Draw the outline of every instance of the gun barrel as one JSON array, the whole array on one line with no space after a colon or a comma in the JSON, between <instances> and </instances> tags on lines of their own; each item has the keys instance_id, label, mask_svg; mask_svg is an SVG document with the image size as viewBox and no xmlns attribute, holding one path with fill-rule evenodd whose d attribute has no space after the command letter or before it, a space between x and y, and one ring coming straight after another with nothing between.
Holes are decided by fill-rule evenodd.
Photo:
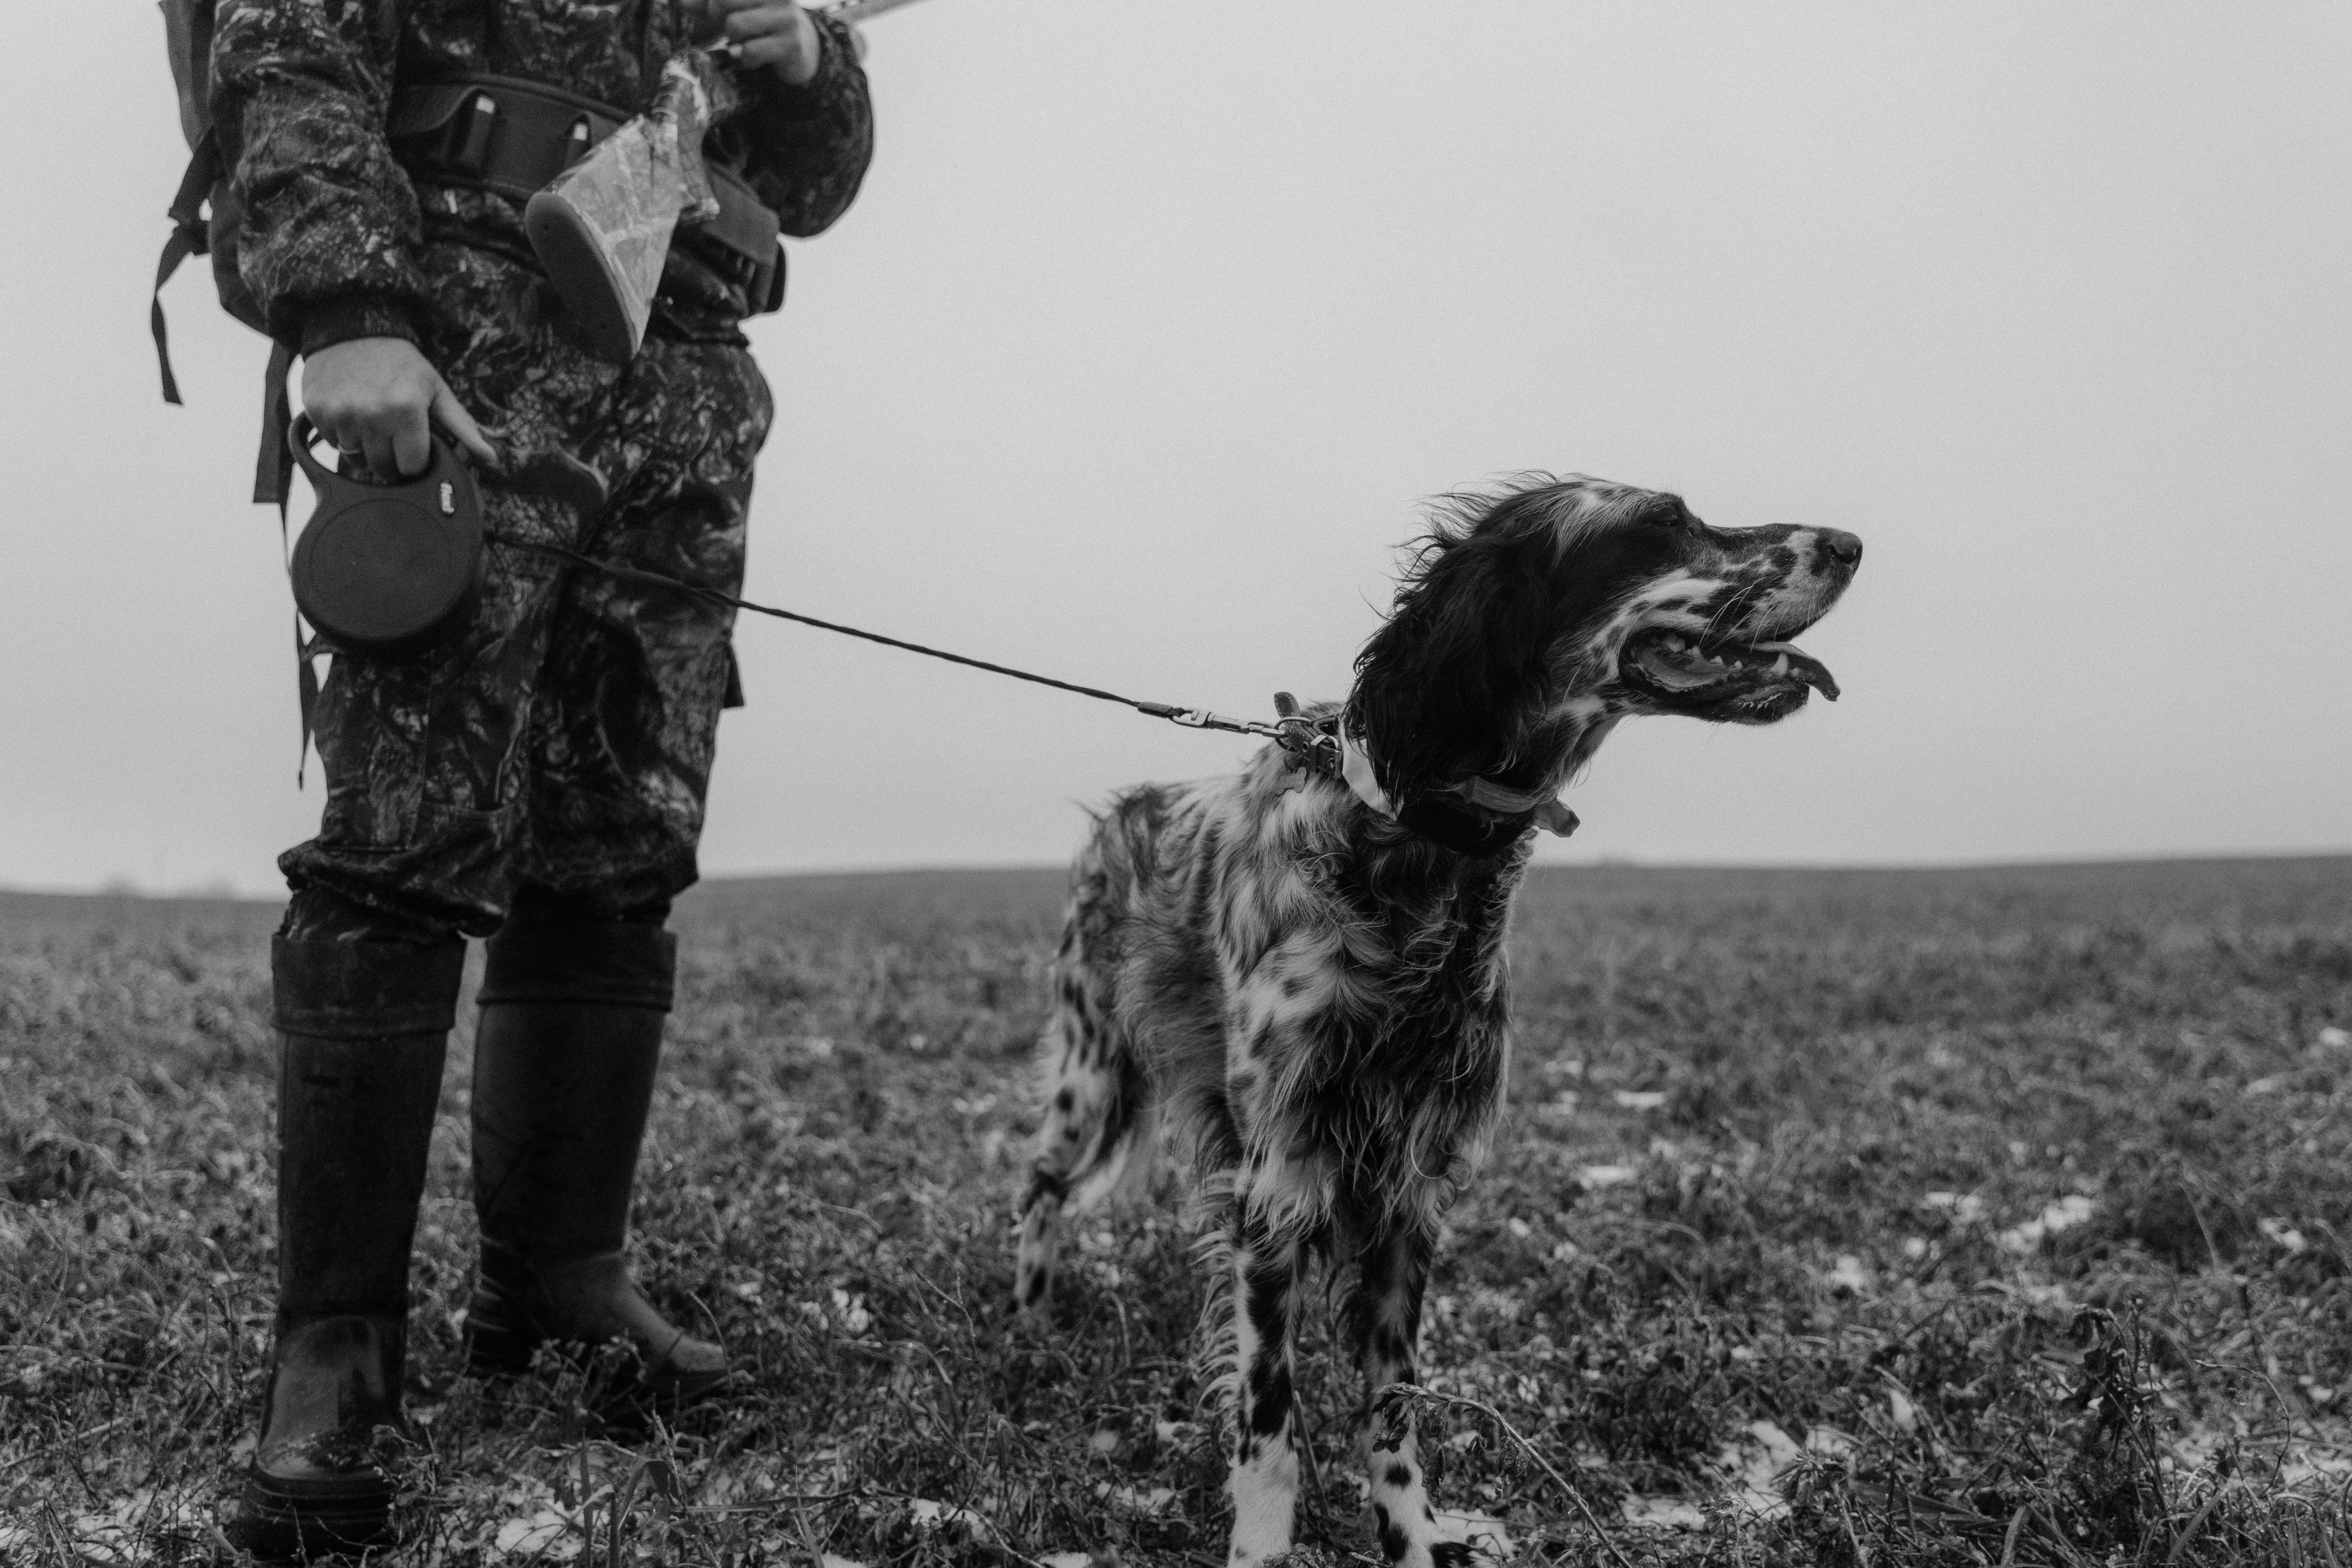
<instances>
[{"instance_id":1,"label":"gun barrel","mask_svg":"<svg viewBox=\"0 0 2352 1568\"><path fill-rule=\"evenodd\" d=\"M837 4L824 8L824 14L848 23L860 23L916 2L916 0L840 0Z\"/></svg>"}]
</instances>

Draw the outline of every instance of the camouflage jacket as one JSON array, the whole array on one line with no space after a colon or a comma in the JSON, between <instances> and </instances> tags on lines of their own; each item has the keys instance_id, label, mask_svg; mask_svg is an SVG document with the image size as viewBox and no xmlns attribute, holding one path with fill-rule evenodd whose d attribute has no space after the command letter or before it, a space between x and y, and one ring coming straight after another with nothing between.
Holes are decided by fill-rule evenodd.
<instances>
[{"instance_id":1,"label":"camouflage jacket","mask_svg":"<svg viewBox=\"0 0 2352 1568\"><path fill-rule=\"evenodd\" d=\"M489 192L415 182L393 157L383 131L394 87L440 75L486 73L531 79L635 111L648 101L667 59L688 42L680 0L220 0L213 56L213 114L226 147L239 150L231 184L244 209L238 270L277 336L309 353L352 337L419 337L417 323L436 295L425 247L450 240L530 258L516 204ZM811 236L829 226L851 204L871 153L872 128L867 88L845 26L818 16L824 53L814 79L795 89L764 68L746 68L746 106L711 135L711 152L735 164L792 236ZM740 288L681 244L670 255L656 329L690 337L730 336L749 307Z\"/></svg>"}]
</instances>

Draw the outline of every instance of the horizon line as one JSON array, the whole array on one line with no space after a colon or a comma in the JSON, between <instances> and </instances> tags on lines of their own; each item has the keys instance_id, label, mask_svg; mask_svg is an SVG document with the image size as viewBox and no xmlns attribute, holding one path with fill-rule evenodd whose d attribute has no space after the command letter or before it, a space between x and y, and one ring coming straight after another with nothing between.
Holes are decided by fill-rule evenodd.
<instances>
[{"instance_id":1,"label":"horizon line","mask_svg":"<svg viewBox=\"0 0 2352 1568\"><path fill-rule=\"evenodd\" d=\"M2257 851L2196 851L2070 858L1830 861L1810 860L1683 860L1612 855L1577 859L1543 859L1530 865L1530 872L1617 870L1694 872L1905 873L2085 869L2178 865L2352 860L2352 847ZM701 878L695 889L757 882L1066 871L1068 862L1057 860L1010 861L816 868L768 871L729 871ZM0 883L0 897L260 903L283 903L285 893L247 893L217 883L155 889L123 879L92 886L24 886Z\"/></svg>"}]
</instances>

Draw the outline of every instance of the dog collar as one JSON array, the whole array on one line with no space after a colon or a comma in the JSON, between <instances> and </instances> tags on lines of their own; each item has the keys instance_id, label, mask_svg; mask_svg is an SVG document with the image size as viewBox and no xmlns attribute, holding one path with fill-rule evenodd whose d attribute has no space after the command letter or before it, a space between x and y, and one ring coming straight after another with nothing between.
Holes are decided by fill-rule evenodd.
<instances>
[{"instance_id":1,"label":"dog collar","mask_svg":"<svg viewBox=\"0 0 2352 1568\"><path fill-rule=\"evenodd\" d=\"M1465 856L1483 858L1501 853L1532 826L1566 837L1580 825L1576 815L1558 799L1514 792L1486 778L1475 778L1399 808L1381 785L1371 757L1356 737L1345 733L1335 722L1330 732L1339 748L1338 776L1369 810L1423 838Z\"/></svg>"},{"instance_id":2,"label":"dog collar","mask_svg":"<svg viewBox=\"0 0 2352 1568\"><path fill-rule=\"evenodd\" d=\"M1339 712L1309 719L1288 691L1276 693L1277 742L1297 765L1310 775L1341 782L1373 815L1458 854L1482 858L1502 853L1532 826L1566 837L1580 825L1576 814L1555 797L1511 790L1485 777L1475 777L1399 807L1380 784L1374 762L1358 738L1346 732Z\"/></svg>"}]
</instances>

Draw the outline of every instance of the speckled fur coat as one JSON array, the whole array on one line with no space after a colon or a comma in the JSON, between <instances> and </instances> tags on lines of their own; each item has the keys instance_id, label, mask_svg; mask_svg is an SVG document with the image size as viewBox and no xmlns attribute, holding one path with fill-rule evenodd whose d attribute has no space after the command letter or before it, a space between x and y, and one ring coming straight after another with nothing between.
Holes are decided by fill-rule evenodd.
<instances>
[{"instance_id":1,"label":"speckled fur coat","mask_svg":"<svg viewBox=\"0 0 2352 1568\"><path fill-rule=\"evenodd\" d=\"M1506 925L1538 820L1620 720L1646 712L1768 724L1836 687L1824 668L1784 641L1826 612L1853 574L1861 542L1833 529L1710 530L1673 496L1584 479L1543 477L1460 503L1422 546L1389 620L1364 648L1349 701L1301 716L1342 752L1339 763L1306 743L1268 745L1237 776L1123 792L1100 816L1076 863L1042 1054L1047 1096L1023 1214L1015 1294L1028 1311L1048 1306L1060 1213L1100 1197L1151 1159L1157 1127L1192 1171L1215 1258L1211 1347L1224 1358L1233 1423L1233 1568L1271 1561L1289 1548L1298 1472L1293 1353L1307 1268L1319 1258L1333 1269L1343 1335L1365 1380L1369 1497L1383 1553L1409 1568L1466 1563L1464 1543L1440 1538L1411 1419L1421 1311L1444 1207L1474 1172L1503 1104L1507 1053Z\"/></svg>"}]
</instances>

